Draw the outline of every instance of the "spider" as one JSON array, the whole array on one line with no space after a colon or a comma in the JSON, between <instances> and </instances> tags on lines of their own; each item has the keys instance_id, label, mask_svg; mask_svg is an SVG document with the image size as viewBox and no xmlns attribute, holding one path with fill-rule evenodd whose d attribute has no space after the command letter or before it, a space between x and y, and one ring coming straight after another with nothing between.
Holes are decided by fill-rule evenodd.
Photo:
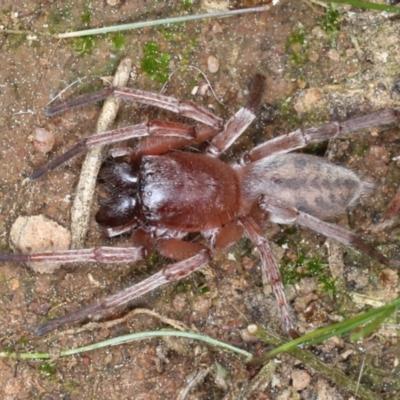
<instances>
[{"instance_id":1,"label":"spider","mask_svg":"<svg viewBox=\"0 0 400 400\"><path fill-rule=\"evenodd\" d=\"M265 79L262 75L255 75L247 104L225 122L210 111L192 102L134 89L113 87L71 100L46 110L49 116L63 111L111 96L158 107L201 122L198 126L188 126L175 122L153 121L118 129L85 138L71 149L31 175L30 179L37 179L85 149L130 138L144 137L135 148L115 149L109 152L113 162L105 164L98 175L109 190L109 201L100 208L95 218L109 238L132 230L132 247L124 248L102 247L87 249L20 254L0 254L0 261L25 262L84 262L117 263L142 260L154 250L175 262L148 278L86 308L47 322L36 328L35 334L42 335L67 323L74 323L120 306L164 284L179 280L200 269L212 259L214 250L225 250L245 234L258 250L260 259L278 302L284 329L294 337L295 333L278 266L262 229L266 217L274 223L302 225L343 244L355 247L381 263L398 268L400 263L387 258L362 239L346 229L323 221L342 213L360 197L371 195L373 188L372 184L359 178L354 172L316 156L292 152L313 143L329 140L374 125L390 124L398 120L396 110L387 109L341 123L329 123L317 128L301 129L265 142L243 155L239 162L227 164L218 159L246 129L255 118L263 94ZM204 154L176 151L192 144L210 141ZM207 239L209 246L184 240L187 235L198 231Z\"/></svg>"}]
</instances>

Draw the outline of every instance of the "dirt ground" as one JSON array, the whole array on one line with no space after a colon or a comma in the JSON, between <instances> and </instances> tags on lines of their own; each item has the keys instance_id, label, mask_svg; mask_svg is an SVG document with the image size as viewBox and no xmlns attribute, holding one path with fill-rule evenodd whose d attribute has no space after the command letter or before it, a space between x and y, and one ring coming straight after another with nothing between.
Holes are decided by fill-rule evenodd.
<instances>
[{"instance_id":1,"label":"dirt ground","mask_svg":"<svg viewBox=\"0 0 400 400\"><path fill-rule=\"evenodd\" d=\"M263 73L268 83L259 118L225 157L235 159L244 151L264 141L300 127L308 127L331 121L339 121L389 107L400 107L400 43L398 19L340 5L338 20L326 18L325 8L315 3L283 0L268 12L144 29L86 39L58 40L38 32L52 33L166 17L186 13L201 13L211 6L201 1L122 1L115 7L104 1L1 1L0 29L35 32L26 34L0 32L0 153L0 251L9 253L9 231L17 217L42 214L69 228L70 210L84 155L79 156L35 182L23 182L26 176L94 131L101 104L88 105L53 117L44 116L44 106L71 83L78 82L63 93L62 100L103 87L101 77L112 76L120 60L129 55L134 66L128 86L159 92L163 85L144 71L143 63L148 42L156 43L159 53L168 55L164 73L175 72L162 93L213 107L216 113L226 119L244 103L253 74ZM7 399L344 399L356 398L324 375L286 354L274 360L272 378L267 380L248 370L243 357L187 339L150 339L91 351L80 356L56 357L60 350L82 346L133 332L175 328L177 324L259 355L271 348L247 334L247 326L256 322L284 337L274 297L262 284L257 255L245 239L227 253L218 253L208 267L181 282L160 289L136 301L130 309L90 327L77 327L35 338L33 329L48 318L64 315L148 277L168 263L156 255L144 262L119 265L78 264L64 267L52 274L39 274L22 265L3 263L0 272L0 351L12 350L21 353L46 351L56 355L48 362L2 359L0 363L0 398ZM335 288L327 291L320 277L310 276L285 286L299 332L304 333L354 315L374 304L385 304L399 296L398 274L361 254L299 227L267 226L266 231L283 271L304 259L328 266L323 272ZM357 233L390 257L399 258L399 220L383 221L382 214L397 192L400 171L398 126L370 129L311 149L316 153L359 172L362 177L376 181L375 195L365 199L334 222ZM399 399L400 350L398 321L394 319L369 337L354 344L346 338L332 339L312 350L323 362L341 371L383 399ZM169 113L123 103L114 126L124 126L144 120L174 118ZM40 153L33 143L33 132L38 126L55 133L55 146L49 154ZM128 238L103 239L93 217L85 245L127 245ZM192 95L193 86L204 84L204 78L190 65L203 70L224 106L220 105L210 93ZM211 55L219 60L218 72L209 72L208 61ZM231 2L233 7L253 6L252 2Z\"/></svg>"}]
</instances>

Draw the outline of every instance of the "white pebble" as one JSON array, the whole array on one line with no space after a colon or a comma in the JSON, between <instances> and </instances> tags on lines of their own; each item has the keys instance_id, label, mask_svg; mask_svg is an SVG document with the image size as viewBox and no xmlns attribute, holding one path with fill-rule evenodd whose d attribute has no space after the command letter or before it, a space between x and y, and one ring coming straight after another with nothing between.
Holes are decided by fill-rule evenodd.
<instances>
[{"instance_id":1,"label":"white pebble","mask_svg":"<svg viewBox=\"0 0 400 400\"><path fill-rule=\"evenodd\" d=\"M53 133L42 128L35 128L34 133L34 139L33 143L36 150L44 153L47 153L51 151L55 143L55 138Z\"/></svg>"},{"instance_id":2,"label":"white pebble","mask_svg":"<svg viewBox=\"0 0 400 400\"><path fill-rule=\"evenodd\" d=\"M219 61L216 57L212 56L209 56L207 62L207 64L209 72L214 73L218 72L220 65Z\"/></svg>"},{"instance_id":3,"label":"white pebble","mask_svg":"<svg viewBox=\"0 0 400 400\"><path fill-rule=\"evenodd\" d=\"M10 247L23 253L62 250L68 250L72 239L69 231L54 221L42 215L28 217L19 217L14 223L10 232ZM38 262L34 263L27 263L35 272L42 273L51 273L61 267L61 263L51 263Z\"/></svg>"}]
</instances>

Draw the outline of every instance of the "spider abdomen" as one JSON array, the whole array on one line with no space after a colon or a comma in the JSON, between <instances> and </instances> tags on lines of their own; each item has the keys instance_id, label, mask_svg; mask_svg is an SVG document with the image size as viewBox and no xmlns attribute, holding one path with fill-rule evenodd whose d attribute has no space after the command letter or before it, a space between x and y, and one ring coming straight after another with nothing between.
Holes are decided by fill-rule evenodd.
<instances>
[{"instance_id":1,"label":"spider abdomen","mask_svg":"<svg viewBox=\"0 0 400 400\"><path fill-rule=\"evenodd\" d=\"M276 198L297 209L321 219L326 219L341 214L360 197L371 194L373 187L371 183L360 179L354 172L343 167L334 164L325 159L311 155L291 153L293 154L282 154L265 158L249 165L244 168L242 180L242 195L246 202L251 204L264 194Z\"/></svg>"}]
</instances>

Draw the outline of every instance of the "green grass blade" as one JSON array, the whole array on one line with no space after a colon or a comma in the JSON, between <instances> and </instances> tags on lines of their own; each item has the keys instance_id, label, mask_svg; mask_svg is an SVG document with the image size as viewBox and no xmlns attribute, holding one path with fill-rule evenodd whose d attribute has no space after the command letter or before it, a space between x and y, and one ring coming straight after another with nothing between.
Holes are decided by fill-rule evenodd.
<instances>
[{"instance_id":1,"label":"green grass blade","mask_svg":"<svg viewBox=\"0 0 400 400\"><path fill-rule=\"evenodd\" d=\"M330 3L346 4L349 5L356 7L374 10L391 13L400 13L400 8L388 5L379 4L359 1L357 0L324 0L325 2Z\"/></svg>"},{"instance_id":2,"label":"green grass blade","mask_svg":"<svg viewBox=\"0 0 400 400\"><path fill-rule=\"evenodd\" d=\"M231 17L237 15L248 13L253 13L266 11L270 9L269 5L257 7L233 10L199 14L167 18L149 21L138 22L112 26L63 33L54 35L55 38L61 39L84 36L102 34L113 32L119 32L125 30L130 30L160 25L185 22L203 19L214 18Z\"/></svg>"},{"instance_id":3,"label":"green grass blade","mask_svg":"<svg viewBox=\"0 0 400 400\"><path fill-rule=\"evenodd\" d=\"M154 331L141 332L120 336L86 346L72 349L64 350L59 353L60 356L68 356L82 353L105 347L118 345L130 342L136 340L140 340L166 336L187 338L189 339L202 341L212 346L224 349L235 353L245 357L248 361L252 359L252 354L244 350L201 334L190 332L186 332L171 330L160 330ZM53 356L49 353L18 353L11 351L1 351L0 356L2 358L7 358L31 360L48 359Z\"/></svg>"},{"instance_id":4,"label":"green grass blade","mask_svg":"<svg viewBox=\"0 0 400 400\"><path fill-rule=\"evenodd\" d=\"M384 306L370 310L347 320L313 331L299 338L286 343L267 353L264 357L267 360L282 352L289 352L298 347L299 346L309 346L320 342L334 336L340 336L353 330L365 324L369 324L359 332L353 336L356 340L370 333L378 328L383 322L387 318L396 311L397 307L400 306L400 298L399 298Z\"/></svg>"}]
</instances>

